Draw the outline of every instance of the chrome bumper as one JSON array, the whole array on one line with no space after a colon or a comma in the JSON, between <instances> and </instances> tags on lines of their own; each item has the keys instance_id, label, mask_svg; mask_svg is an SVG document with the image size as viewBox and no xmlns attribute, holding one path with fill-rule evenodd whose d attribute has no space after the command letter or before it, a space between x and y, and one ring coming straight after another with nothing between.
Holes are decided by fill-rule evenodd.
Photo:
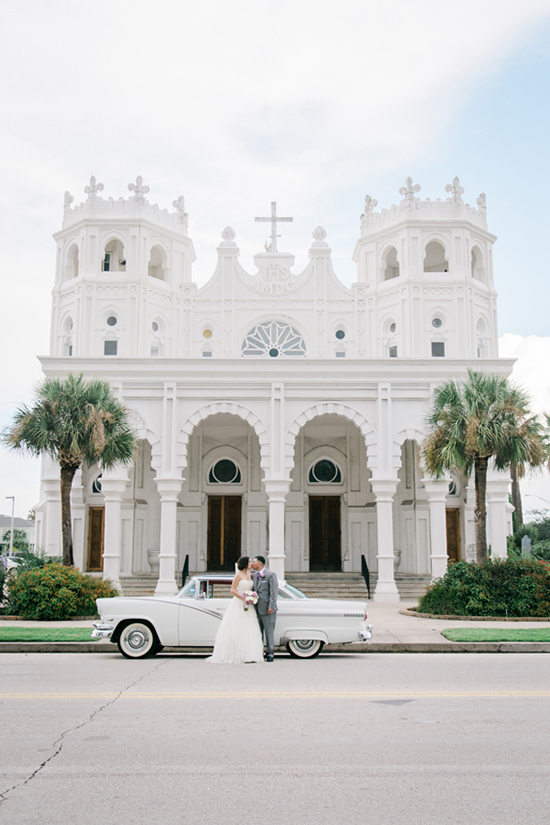
<instances>
[{"instance_id":1,"label":"chrome bumper","mask_svg":"<svg viewBox=\"0 0 550 825\"><path fill-rule=\"evenodd\" d=\"M110 638L114 630L114 625L106 623L98 622L93 622L93 628L94 628L91 634L91 638L95 639L102 638Z\"/></svg>"},{"instance_id":2,"label":"chrome bumper","mask_svg":"<svg viewBox=\"0 0 550 825\"><path fill-rule=\"evenodd\" d=\"M372 639L373 635L373 625L372 624L368 625L365 625L361 631L359 631L358 636L360 641L368 641Z\"/></svg>"}]
</instances>

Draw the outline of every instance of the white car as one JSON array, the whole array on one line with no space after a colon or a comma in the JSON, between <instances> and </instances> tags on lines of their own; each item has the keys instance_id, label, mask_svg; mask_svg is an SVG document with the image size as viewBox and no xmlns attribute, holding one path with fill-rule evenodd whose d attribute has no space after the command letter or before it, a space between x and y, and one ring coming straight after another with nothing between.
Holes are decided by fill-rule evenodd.
<instances>
[{"instance_id":1,"label":"white car","mask_svg":"<svg viewBox=\"0 0 550 825\"><path fill-rule=\"evenodd\" d=\"M91 638L106 638L117 645L123 656L130 658L141 658L155 654L165 647L212 647L221 619L230 599L232 576L200 574L192 577L178 594L172 597L127 597L101 598L96 600L100 622L95 622ZM275 645L286 647L291 656L302 658L311 658L319 654L325 644L347 644L372 638L372 626L367 625L367 607L366 602L309 598L301 591L286 582L279 582L278 609L275 631Z\"/></svg>"}]
</instances>

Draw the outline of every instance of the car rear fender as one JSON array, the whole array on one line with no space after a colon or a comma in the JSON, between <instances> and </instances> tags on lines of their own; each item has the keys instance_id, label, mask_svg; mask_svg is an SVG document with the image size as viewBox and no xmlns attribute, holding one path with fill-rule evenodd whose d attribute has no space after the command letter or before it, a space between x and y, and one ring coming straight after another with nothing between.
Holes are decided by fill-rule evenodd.
<instances>
[{"instance_id":1,"label":"car rear fender","mask_svg":"<svg viewBox=\"0 0 550 825\"><path fill-rule=\"evenodd\" d=\"M317 629L311 629L297 628L295 629L289 628L284 631L283 637L282 635L280 644L286 644L286 642L294 640L319 640L328 645L329 641L327 634Z\"/></svg>"}]
</instances>

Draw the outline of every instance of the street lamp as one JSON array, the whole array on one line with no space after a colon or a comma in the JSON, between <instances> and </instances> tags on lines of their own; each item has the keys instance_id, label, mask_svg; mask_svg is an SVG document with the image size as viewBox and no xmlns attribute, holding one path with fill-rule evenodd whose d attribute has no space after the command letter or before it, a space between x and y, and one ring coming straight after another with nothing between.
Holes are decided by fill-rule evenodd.
<instances>
[{"instance_id":1,"label":"street lamp","mask_svg":"<svg viewBox=\"0 0 550 825\"><path fill-rule=\"evenodd\" d=\"M11 556L13 550L14 528L14 518L15 500L15 496L6 496L6 499L11 499L12 501L11 525L10 530L10 535L9 556Z\"/></svg>"},{"instance_id":2,"label":"street lamp","mask_svg":"<svg viewBox=\"0 0 550 825\"><path fill-rule=\"evenodd\" d=\"M535 497L549 505L550 505L550 500L548 500L542 497L535 494L525 494L524 498L525 497Z\"/></svg>"}]
</instances>

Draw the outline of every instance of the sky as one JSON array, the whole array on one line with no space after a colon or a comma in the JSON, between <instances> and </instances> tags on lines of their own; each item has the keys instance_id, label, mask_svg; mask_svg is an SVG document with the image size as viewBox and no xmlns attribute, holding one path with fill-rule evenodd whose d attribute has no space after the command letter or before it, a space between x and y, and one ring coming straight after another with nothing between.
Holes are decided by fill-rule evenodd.
<instances>
[{"instance_id":1,"label":"sky","mask_svg":"<svg viewBox=\"0 0 550 825\"><path fill-rule=\"evenodd\" d=\"M55 247L51 235L60 228L64 192L69 190L79 204L92 174L105 185L104 196L129 196L127 185L141 175L150 189L149 200L167 209L183 194L197 256L193 279L203 285L213 272L221 229L230 224L236 232L243 266L253 272L253 255L263 249L268 224L255 224L254 217L269 214L270 202L277 200L279 214L292 216L295 222L283 225L279 249L296 254L296 272L305 265L314 227L326 228L337 274L348 285L355 279L352 257L366 194L376 198L381 209L401 200L398 191L409 174L422 188L419 197L446 197L445 186L457 175L465 189L464 200L474 205L479 193L486 192L489 230L499 237L494 249L495 284L498 290L501 355L518 357L513 374L532 395L534 411L550 410L550 266L545 244L550 224L549 164L550 0L231 0L46 0L20 0L4 4L0 43L2 119L0 125L0 229L3 308L0 340L3 356L0 390L0 428L7 427L18 404L32 402L32 390L41 377L37 355L48 354L50 297L54 279ZM7 496L16 495L16 515L24 516L38 499L38 463L0 450L0 512L12 512ZM524 482L525 509L550 508L550 481L545 474Z\"/></svg>"}]
</instances>

